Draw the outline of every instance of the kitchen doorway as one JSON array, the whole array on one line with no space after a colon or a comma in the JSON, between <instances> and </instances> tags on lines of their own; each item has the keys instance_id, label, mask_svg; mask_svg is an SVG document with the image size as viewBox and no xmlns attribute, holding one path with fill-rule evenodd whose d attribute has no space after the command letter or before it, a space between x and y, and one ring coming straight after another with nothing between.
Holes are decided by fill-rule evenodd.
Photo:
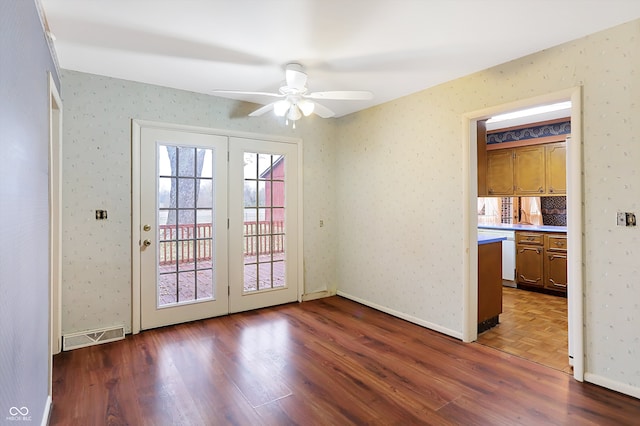
<instances>
[{"instance_id":1,"label":"kitchen doorway","mask_svg":"<svg viewBox=\"0 0 640 426\"><path fill-rule=\"evenodd\" d=\"M465 308L465 325L463 335L464 341L474 341L478 340L477 327L477 285L478 281L477 238L478 219L477 214L478 177L477 123L499 114L562 101L571 101L571 138L567 143L567 219L568 253L567 272L569 284L567 300L568 342L569 358L572 365L574 378L582 382L584 374L584 354L582 328L584 322L582 300L583 289L582 276L582 237L581 196L582 192L581 133L581 88L577 87L563 91L470 113L465 118L465 144L468 148L468 186L464 189L468 196L469 204L465 210L468 226L468 256L467 260L469 280L465 282L468 296Z\"/></svg>"}]
</instances>

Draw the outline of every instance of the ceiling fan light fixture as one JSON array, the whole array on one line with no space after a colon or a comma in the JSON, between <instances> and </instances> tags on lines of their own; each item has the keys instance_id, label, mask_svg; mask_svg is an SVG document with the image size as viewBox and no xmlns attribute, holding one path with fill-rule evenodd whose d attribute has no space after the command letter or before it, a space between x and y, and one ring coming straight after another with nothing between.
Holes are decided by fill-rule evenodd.
<instances>
[{"instance_id":1,"label":"ceiling fan light fixture","mask_svg":"<svg viewBox=\"0 0 640 426\"><path fill-rule=\"evenodd\" d=\"M297 105L293 104L289 109L287 116L289 120L295 121L301 118L302 114L300 110Z\"/></svg>"},{"instance_id":2,"label":"ceiling fan light fixture","mask_svg":"<svg viewBox=\"0 0 640 426\"><path fill-rule=\"evenodd\" d=\"M287 112L290 108L291 107L291 103L287 100L281 100L274 103L273 107L275 115L279 117L284 117Z\"/></svg>"},{"instance_id":3,"label":"ceiling fan light fixture","mask_svg":"<svg viewBox=\"0 0 640 426\"><path fill-rule=\"evenodd\" d=\"M304 116L308 116L314 112L315 107L315 103L311 101L304 99L298 103L298 106L304 115Z\"/></svg>"}]
</instances>

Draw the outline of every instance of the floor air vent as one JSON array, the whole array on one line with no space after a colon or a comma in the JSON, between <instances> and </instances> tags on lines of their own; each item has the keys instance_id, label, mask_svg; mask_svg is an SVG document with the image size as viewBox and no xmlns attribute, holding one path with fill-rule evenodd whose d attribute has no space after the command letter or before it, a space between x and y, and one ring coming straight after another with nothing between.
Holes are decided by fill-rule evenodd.
<instances>
[{"instance_id":1,"label":"floor air vent","mask_svg":"<svg viewBox=\"0 0 640 426\"><path fill-rule=\"evenodd\" d=\"M68 350L75 349L124 339L125 333L124 326L115 326L106 328L90 330L82 332L68 334L63 336L63 350Z\"/></svg>"}]
</instances>

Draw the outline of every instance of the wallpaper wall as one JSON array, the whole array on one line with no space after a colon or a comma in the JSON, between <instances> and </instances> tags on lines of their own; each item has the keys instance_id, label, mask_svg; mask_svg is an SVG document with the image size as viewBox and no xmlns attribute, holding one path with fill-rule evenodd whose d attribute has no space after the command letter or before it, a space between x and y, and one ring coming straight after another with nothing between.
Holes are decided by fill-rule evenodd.
<instances>
[{"instance_id":1,"label":"wallpaper wall","mask_svg":"<svg viewBox=\"0 0 640 426\"><path fill-rule=\"evenodd\" d=\"M269 118L246 119L247 107L234 102L176 90L69 71L62 72L62 95L64 104L63 333L116 324L130 325L130 118L136 118L271 134L294 135L304 138L305 277L307 293L337 288L343 293L390 310L451 335L461 335L463 298L462 243L466 225L463 221L463 159L462 114L583 84L584 202L586 371L592 376L640 390L640 275L636 257L640 228L616 227L615 211L638 211L640 196L638 150L638 73L640 69L640 21L634 21L392 102L337 120L302 120L294 133ZM95 222L94 209L109 209L109 221Z\"/></svg>"},{"instance_id":2,"label":"wallpaper wall","mask_svg":"<svg viewBox=\"0 0 640 426\"><path fill-rule=\"evenodd\" d=\"M336 236L335 213L335 199L336 187L334 173L336 139L334 126L330 120L312 119L301 120L294 131L268 116L250 119L246 117L255 106L189 92L64 70L61 79L64 110L63 149L63 286L62 334L100 327L124 324L128 332L131 328L131 126L132 118L282 136L303 138L305 210L304 242L305 293L335 289L335 257L333 248ZM95 209L108 210L108 220L95 221ZM324 227L318 227L320 219L324 219Z\"/></svg>"},{"instance_id":3,"label":"wallpaper wall","mask_svg":"<svg viewBox=\"0 0 640 426\"><path fill-rule=\"evenodd\" d=\"M19 423L27 418L38 425L48 413L49 375L49 235L49 123L48 119L49 81L48 72L52 73L57 85L57 75L34 1L4 2L0 3L0 142L2 163L0 169L0 424Z\"/></svg>"},{"instance_id":4,"label":"wallpaper wall","mask_svg":"<svg viewBox=\"0 0 640 426\"><path fill-rule=\"evenodd\" d=\"M600 382L622 384L640 395L640 270L637 260L640 237L640 228L616 227L616 211L637 211L640 207L640 147L638 118L640 114L640 21L636 21L489 69L339 120L338 170L338 288L342 293L416 318L452 335L462 333L463 280L462 269L463 237L466 227L461 213L466 201L462 195L464 171L462 167L463 149L461 117L468 112L583 85L585 297L586 372Z\"/></svg>"}]
</instances>

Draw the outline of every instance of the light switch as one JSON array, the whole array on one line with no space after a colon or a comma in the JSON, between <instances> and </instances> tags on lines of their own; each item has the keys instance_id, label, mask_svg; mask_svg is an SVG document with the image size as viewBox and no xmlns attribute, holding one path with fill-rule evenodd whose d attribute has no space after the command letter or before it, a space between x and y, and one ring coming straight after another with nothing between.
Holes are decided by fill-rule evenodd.
<instances>
[{"instance_id":1,"label":"light switch","mask_svg":"<svg viewBox=\"0 0 640 426\"><path fill-rule=\"evenodd\" d=\"M96 210L95 213L96 220L106 220L107 218L107 210Z\"/></svg>"}]
</instances>

